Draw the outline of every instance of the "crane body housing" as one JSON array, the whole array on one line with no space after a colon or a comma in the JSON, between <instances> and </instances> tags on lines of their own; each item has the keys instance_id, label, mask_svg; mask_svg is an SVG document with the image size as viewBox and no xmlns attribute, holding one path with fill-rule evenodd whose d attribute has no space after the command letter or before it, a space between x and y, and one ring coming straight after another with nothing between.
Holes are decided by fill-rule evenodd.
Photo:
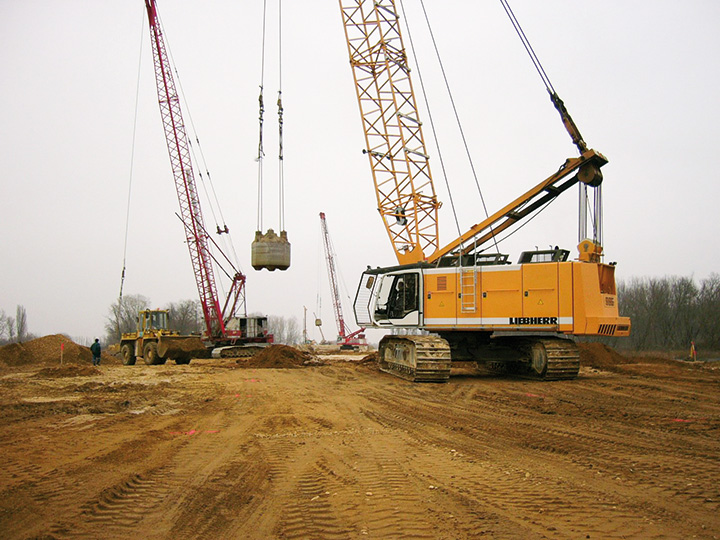
<instances>
[{"instance_id":1,"label":"crane body housing","mask_svg":"<svg viewBox=\"0 0 720 540\"><path fill-rule=\"evenodd\" d=\"M583 336L628 336L630 329L630 319L618 316L614 274L615 266L575 261L543 261L564 250L527 252L528 256L539 255L539 261L508 265L503 263L461 267L453 266L446 267L422 264L367 270L363 275L355 301L355 315L359 323L382 328L419 328L436 332L464 331L519 332L535 331Z\"/></svg>"}]
</instances>

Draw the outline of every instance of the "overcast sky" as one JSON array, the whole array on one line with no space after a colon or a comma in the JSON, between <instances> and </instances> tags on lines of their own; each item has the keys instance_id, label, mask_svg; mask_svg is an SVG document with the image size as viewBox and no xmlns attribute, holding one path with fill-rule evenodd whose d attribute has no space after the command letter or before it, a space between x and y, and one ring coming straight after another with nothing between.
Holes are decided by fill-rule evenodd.
<instances>
[{"instance_id":1,"label":"overcast sky","mask_svg":"<svg viewBox=\"0 0 720 540\"><path fill-rule=\"evenodd\" d=\"M103 335L110 306L118 298L130 191L126 293L147 295L155 306L198 297L181 223L175 216L178 206L158 108L143 0L0 0L0 146L2 153L0 308L14 317L16 305L24 305L32 334L65 333L78 340ZM338 5L336 1L283 2L283 82L285 113L286 228L292 247L292 266L287 272L255 272L250 265L250 248L257 222L257 97L260 81L262 1L157 1L166 36L190 110L212 178L247 284L248 311L301 319L306 305L311 336L318 339L312 315L322 297L321 315L327 338L336 335L321 243L318 212L325 211L340 271L350 296L364 267L393 265L395 259L376 207ZM589 146L605 154L611 162L604 168L605 260L618 262L617 278L675 275L703 278L720 269L718 201L720 178L715 151L720 135L720 3L713 1L644 1L512 0L511 6ZM495 211L546 177L577 153L498 0L425 2L489 211ZM433 111L462 230L484 218L450 113L417 0L404 1ZM559 245L577 253L577 192L573 189L500 247L515 261L523 249ZM276 180L277 2L269 0L266 75L265 228L278 228ZM434 147L430 149L437 191L441 200L441 246L458 236ZM216 224L208 208L204 208L208 228ZM432 138L423 106L426 141ZM349 301L344 314L355 328Z\"/></svg>"}]
</instances>

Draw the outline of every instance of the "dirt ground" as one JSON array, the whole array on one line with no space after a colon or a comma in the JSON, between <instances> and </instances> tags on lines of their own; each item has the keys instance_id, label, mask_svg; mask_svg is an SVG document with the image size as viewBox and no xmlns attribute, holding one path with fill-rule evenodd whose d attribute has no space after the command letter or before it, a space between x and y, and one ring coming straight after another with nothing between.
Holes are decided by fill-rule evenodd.
<instances>
[{"instance_id":1,"label":"dirt ground","mask_svg":"<svg viewBox=\"0 0 720 540\"><path fill-rule=\"evenodd\" d=\"M50 538L208 538L329 538L528 539L551 538L720 538L720 362L693 364L651 357L625 358L599 345L584 346L580 376L574 381L540 382L484 373L471 369L456 370L447 384L413 384L379 372L360 355L315 356L288 349L264 362L223 359L194 360L190 365L124 366L109 356L95 369L80 347L73 362L60 367L56 335L36 350L0 349L0 537L13 539Z\"/></svg>"}]
</instances>

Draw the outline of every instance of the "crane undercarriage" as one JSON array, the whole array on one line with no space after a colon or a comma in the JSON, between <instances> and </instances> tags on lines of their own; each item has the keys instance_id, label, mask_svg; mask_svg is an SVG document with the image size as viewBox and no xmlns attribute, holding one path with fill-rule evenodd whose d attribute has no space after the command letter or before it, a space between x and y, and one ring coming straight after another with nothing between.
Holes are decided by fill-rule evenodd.
<instances>
[{"instance_id":1,"label":"crane undercarriage","mask_svg":"<svg viewBox=\"0 0 720 540\"><path fill-rule=\"evenodd\" d=\"M416 382L444 382L448 380L453 362L472 362L496 371L542 380L563 380L576 378L579 371L579 350L574 341L560 337L512 336L491 337L491 332L442 332L437 335L392 335L384 337L379 344L378 363L382 371Z\"/></svg>"}]
</instances>

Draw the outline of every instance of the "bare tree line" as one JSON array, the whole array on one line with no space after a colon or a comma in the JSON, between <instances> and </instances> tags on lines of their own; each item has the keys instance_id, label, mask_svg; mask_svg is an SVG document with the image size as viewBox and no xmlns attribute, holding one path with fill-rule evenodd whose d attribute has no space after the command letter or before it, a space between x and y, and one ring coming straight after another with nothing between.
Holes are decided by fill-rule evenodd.
<instances>
[{"instance_id":1,"label":"bare tree line","mask_svg":"<svg viewBox=\"0 0 720 540\"><path fill-rule=\"evenodd\" d=\"M692 341L698 348L709 350L720 350L720 275L714 273L698 283L691 277L633 278L626 282L622 281L618 283L618 295L620 314L631 317L632 329L630 337L616 340L611 344L617 347L638 350L688 350Z\"/></svg>"},{"instance_id":2,"label":"bare tree line","mask_svg":"<svg viewBox=\"0 0 720 540\"><path fill-rule=\"evenodd\" d=\"M151 300L143 295L126 295L122 300L118 299L110 306L105 325L105 340L107 344L118 343L122 333L136 332L138 313L143 310L151 309ZM203 325L199 300L183 300L178 302L172 302L163 308L169 311L169 320L168 324L171 330L175 330L182 334L198 334L202 333Z\"/></svg>"},{"instance_id":3,"label":"bare tree line","mask_svg":"<svg viewBox=\"0 0 720 540\"><path fill-rule=\"evenodd\" d=\"M6 315L4 311L0 309L0 344L15 343L19 343L30 340L36 337L28 332L27 313L23 305L17 305L15 317Z\"/></svg>"},{"instance_id":4,"label":"bare tree line","mask_svg":"<svg viewBox=\"0 0 720 540\"><path fill-rule=\"evenodd\" d=\"M274 343L279 344L294 345L300 343L302 338L302 332L298 320L294 317L268 316L268 330L273 335Z\"/></svg>"},{"instance_id":5,"label":"bare tree line","mask_svg":"<svg viewBox=\"0 0 720 540\"><path fill-rule=\"evenodd\" d=\"M127 295L120 300L116 300L110 307L105 326L105 340L106 344L119 343L121 334L136 331L138 315L139 311L152 308L150 299L142 295ZM177 302L172 302L163 308L169 310L169 320L168 324L171 329L185 335L192 334L201 334L204 329L204 325L201 307L199 300L184 300ZM268 331L274 335L274 343L295 344L301 340L301 334L298 321L295 317L268 316Z\"/></svg>"}]
</instances>

